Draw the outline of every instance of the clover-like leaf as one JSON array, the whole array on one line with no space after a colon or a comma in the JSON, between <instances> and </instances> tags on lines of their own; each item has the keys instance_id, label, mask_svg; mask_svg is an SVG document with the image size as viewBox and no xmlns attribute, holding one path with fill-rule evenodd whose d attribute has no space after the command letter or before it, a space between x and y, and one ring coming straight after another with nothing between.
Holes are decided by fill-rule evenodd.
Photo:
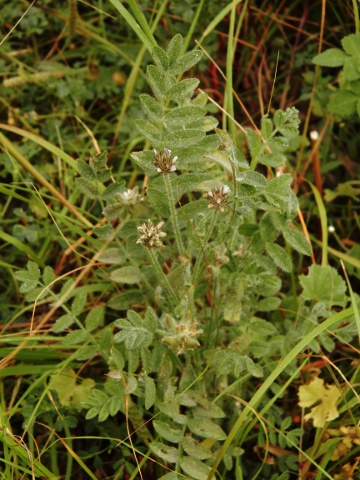
<instances>
[{"instance_id":1,"label":"clover-like leaf","mask_svg":"<svg viewBox=\"0 0 360 480\"><path fill-rule=\"evenodd\" d=\"M323 427L326 422L333 420L339 416L339 413L336 407L336 404L341 393L335 385L328 385L324 386L324 380L317 377L308 384L299 387L299 406L305 408L310 407L315 404L318 404L312 408L310 413L305 416L305 420L313 419L313 423L315 427Z\"/></svg>"},{"instance_id":2,"label":"clover-like leaf","mask_svg":"<svg viewBox=\"0 0 360 480\"><path fill-rule=\"evenodd\" d=\"M308 275L300 275L299 280L303 290L301 296L306 300L310 300L318 302L325 302L329 308L334 305L338 305L343 306L347 299L345 294L346 290L346 285L344 281L334 268L326 265L312 265L309 270Z\"/></svg>"}]
</instances>

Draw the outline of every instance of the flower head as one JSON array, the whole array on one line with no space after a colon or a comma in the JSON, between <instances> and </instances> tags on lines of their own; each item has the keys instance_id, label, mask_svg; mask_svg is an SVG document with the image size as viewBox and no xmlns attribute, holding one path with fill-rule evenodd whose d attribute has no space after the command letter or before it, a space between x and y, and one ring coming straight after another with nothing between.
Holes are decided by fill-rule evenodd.
<instances>
[{"instance_id":1,"label":"flower head","mask_svg":"<svg viewBox=\"0 0 360 480\"><path fill-rule=\"evenodd\" d=\"M123 204L124 205L130 206L135 205L143 200L143 199L139 193L139 189L138 186L137 186L132 189L126 189L128 190L122 193L119 193L116 195L119 202Z\"/></svg>"},{"instance_id":2,"label":"flower head","mask_svg":"<svg viewBox=\"0 0 360 480\"><path fill-rule=\"evenodd\" d=\"M192 316L190 312L187 312L179 322L169 315L166 315L164 323L163 321L164 330L159 332L163 337L162 341L171 348L179 355L184 353L187 351L192 350L200 345L197 337L204 331L198 328L198 323Z\"/></svg>"},{"instance_id":3,"label":"flower head","mask_svg":"<svg viewBox=\"0 0 360 480\"><path fill-rule=\"evenodd\" d=\"M151 220L148 220L147 224L144 223L142 226L136 227L141 235L139 239L138 239L136 243L143 244L146 248L151 248L164 246L161 240L161 237L165 237L167 233L160 231L165 222L159 222L157 226L154 226Z\"/></svg>"},{"instance_id":4,"label":"flower head","mask_svg":"<svg viewBox=\"0 0 360 480\"><path fill-rule=\"evenodd\" d=\"M171 157L171 150L164 148L165 149L161 152L156 150L154 150L155 155L154 162L153 162L156 168L158 173L162 173L162 174L175 172L176 170L175 164L178 159L178 157L177 156Z\"/></svg>"},{"instance_id":5,"label":"flower head","mask_svg":"<svg viewBox=\"0 0 360 480\"><path fill-rule=\"evenodd\" d=\"M209 201L208 208L214 208L221 212L225 211L224 205L227 203L228 195L230 191L229 187L226 185L224 186L219 188L217 187L212 189L207 193L203 196Z\"/></svg>"}]
</instances>

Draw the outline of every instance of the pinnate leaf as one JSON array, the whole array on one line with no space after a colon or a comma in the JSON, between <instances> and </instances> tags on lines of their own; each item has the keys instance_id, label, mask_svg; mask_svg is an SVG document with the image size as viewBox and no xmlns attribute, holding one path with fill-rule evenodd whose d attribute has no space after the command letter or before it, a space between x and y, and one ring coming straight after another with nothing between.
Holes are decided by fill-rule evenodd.
<instances>
[{"instance_id":1,"label":"pinnate leaf","mask_svg":"<svg viewBox=\"0 0 360 480\"><path fill-rule=\"evenodd\" d=\"M66 330L69 326L73 324L75 320L74 316L70 314L65 314L57 319L53 327L53 331L56 333L62 332L62 331Z\"/></svg>"},{"instance_id":2,"label":"pinnate leaf","mask_svg":"<svg viewBox=\"0 0 360 480\"><path fill-rule=\"evenodd\" d=\"M242 355L235 351L226 351L228 352L219 351L215 357L215 365L216 365L218 374L226 374L233 373L237 378L243 370L247 370L251 374L256 377L261 377L263 374L261 370L248 356Z\"/></svg>"},{"instance_id":3,"label":"pinnate leaf","mask_svg":"<svg viewBox=\"0 0 360 480\"><path fill-rule=\"evenodd\" d=\"M168 423L163 422L154 420L152 423L156 431L161 437L170 442L175 443L180 443L183 438L184 434L182 429L174 429L170 428Z\"/></svg>"},{"instance_id":4,"label":"pinnate leaf","mask_svg":"<svg viewBox=\"0 0 360 480\"><path fill-rule=\"evenodd\" d=\"M211 469L208 465L195 458L184 456L180 461L180 465L183 471L188 475L197 480L207 480Z\"/></svg>"},{"instance_id":5,"label":"pinnate leaf","mask_svg":"<svg viewBox=\"0 0 360 480\"><path fill-rule=\"evenodd\" d=\"M191 105L185 106L176 108L170 111L165 117L165 121L168 127L177 127L181 126L182 129L184 124L185 125L195 122L202 118L206 113L206 109L202 107Z\"/></svg>"},{"instance_id":6,"label":"pinnate leaf","mask_svg":"<svg viewBox=\"0 0 360 480\"><path fill-rule=\"evenodd\" d=\"M155 47L154 45L152 52L152 56L157 66L164 70L168 70L170 63L169 58L166 52L160 47L156 45Z\"/></svg>"},{"instance_id":7,"label":"pinnate leaf","mask_svg":"<svg viewBox=\"0 0 360 480\"><path fill-rule=\"evenodd\" d=\"M281 303L281 299L277 297L267 297L260 300L256 303L256 307L257 311L262 312L272 311L277 309Z\"/></svg>"},{"instance_id":8,"label":"pinnate leaf","mask_svg":"<svg viewBox=\"0 0 360 480\"><path fill-rule=\"evenodd\" d=\"M266 153L259 158L259 162L264 165L274 168L276 168L280 167L284 165L286 161L286 157L282 154L276 151L270 153Z\"/></svg>"},{"instance_id":9,"label":"pinnate leaf","mask_svg":"<svg viewBox=\"0 0 360 480\"><path fill-rule=\"evenodd\" d=\"M98 198L100 194L98 188L94 186L91 182L82 177L80 177L75 179L76 183L77 186L82 193L87 196L91 199L96 199Z\"/></svg>"},{"instance_id":10,"label":"pinnate leaf","mask_svg":"<svg viewBox=\"0 0 360 480\"><path fill-rule=\"evenodd\" d=\"M100 408L98 416L98 421L101 422L106 420L109 416L110 415L109 406L107 403L106 405L104 405Z\"/></svg>"},{"instance_id":11,"label":"pinnate leaf","mask_svg":"<svg viewBox=\"0 0 360 480\"><path fill-rule=\"evenodd\" d=\"M132 394L136 389L138 385L137 379L133 376L132 376L128 378L128 381L125 390L125 394Z\"/></svg>"},{"instance_id":12,"label":"pinnate leaf","mask_svg":"<svg viewBox=\"0 0 360 480\"><path fill-rule=\"evenodd\" d=\"M203 460L208 459L213 457L213 452L208 448L204 445L202 443L198 442L190 436L186 436L183 441L182 443L184 450L189 456L197 458L200 460Z\"/></svg>"},{"instance_id":13,"label":"pinnate leaf","mask_svg":"<svg viewBox=\"0 0 360 480\"><path fill-rule=\"evenodd\" d=\"M158 99L162 99L164 96L166 89L165 81L163 76L161 72L156 66L150 65L147 68L146 74L151 87L155 95Z\"/></svg>"},{"instance_id":14,"label":"pinnate leaf","mask_svg":"<svg viewBox=\"0 0 360 480\"><path fill-rule=\"evenodd\" d=\"M287 243L293 248L297 251L305 255L311 256L312 250L310 245L305 236L300 232L292 228L288 228L288 229L283 231L283 235Z\"/></svg>"},{"instance_id":15,"label":"pinnate leaf","mask_svg":"<svg viewBox=\"0 0 360 480\"><path fill-rule=\"evenodd\" d=\"M109 240L113 236L115 232L111 225L104 225L100 227L95 227L93 231L100 239L105 240Z\"/></svg>"},{"instance_id":16,"label":"pinnate leaf","mask_svg":"<svg viewBox=\"0 0 360 480\"><path fill-rule=\"evenodd\" d=\"M39 279L41 274L38 266L35 262L29 261L27 265L27 268L33 279Z\"/></svg>"},{"instance_id":17,"label":"pinnate leaf","mask_svg":"<svg viewBox=\"0 0 360 480\"><path fill-rule=\"evenodd\" d=\"M115 365L117 369L121 371L124 368L125 364L125 360L123 356L120 351L115 348L112 348L111 351L111 360Z\"/></svg>"},{"instance_id":18,"label":"pinnate leaf","mask_svg":"<svg viewBox=\"0 0 360 480\"><path fill-rule=\"evenodd\" d=\"M153 406L155 402L156 396L156 388L154 380L150 377L146 376L144 381L145 385L145 409L147 410Z\"/></svg>"},{"instance_id":19,"label":"pinnate leaf","mask_svg":"<svg viewBox=\"0 0 360 480\"><path fill-rule=\"evenodd\" d=\"M163 113L161 104L158 102L151 96L147 94L144 94L139 96L141 104L149 117L156 122L161 122L162 115Z\"/></svg>"},{"instance_id":20,"label":"pinnate leaf","mask_svg":"<svg viewBox=\"0 0 360 480\"><path fill-rule=\"evenodd\" d=\"M175 132L170 132L165 135L164 140L164 144L171 150L181 149L189 147L197 144L205 137L205 133L201 131L193 129L189 129L187 130L178 130Z\"/></svg>"},{"instance_id":21,"label":"pinnate leaf","mask_svg":"<svg viewBox=\"0 0 360 480\"><path fill-rule=\"evenodd\" d=\"M168 98L180 103L184 98L189 97L189 98L193 95L194 91L198 86L200 82L197 78L190 78L188 79L184 79L167 90L166 95Z\"/></svg>"},{"instance_id":22,"label":"pinnate leaf","mask_svg":"<svg viewBox=\"0 0 360 480\"><path fill-rule=\"evenodd\" d=\"M120 264L124 262L125 261L125 257L120 253L120 249L115 247L114 247L104 250L98 257L98 261L106 263L115 264Z\"/></svg>"},{"instance_id":23,"label":"pinnate leaf","mask_svg":"<svg viewBox=\"0 0 360 480\"><path fill-rule=\"evenodd\" d=\"M143 135L151 142L154 147L159 147L159 146L161 142L161 138L160 131L153 124L148 121L144 120L136 120L135 123L137 128L140 132Z\"/></svg>"},{"instance_id":24,"label":"pinnate leaf","mask_svg":"<svg viewBox=\"0 0 360 480\"><path fill-rule=\"evenodd\" d=\"M79 360L87 360L93 357L97 354L98 350L98 348L96 346L92 345L85 345L79 349L76 355L76 359Z\"/></svg>"},{"instance_id":25,"label":"pinnate leaf","mask_svg":"<svg viewBox=\"0 0 360 480\"><path fill-rule=\"evenodd\" d=\"M71 332L66 335L63 340L63 344L66 345L73 345L82 343L86 340L87 336L87 332L79 329Z\"/></svg>"},{"instance_id":26,"label":"pinnate leaf","mask_svg":"<svg viewBox=\"0 0 360 480\"><path fill-rule=\"evenodd\" d=\"M46 266L44 270L43 275L44 284L47 285L51 284L56 278L55 272L54 271L50 266Z\"/></svg>"},{"instance_id":27,"label":"pinnate leaf","mask_svg":"<svg viewBox=\"0 0 360 480\"><path fill-rule=\"evenodd\" d=\"M171 62L174 62L181 54L183 46L183 37L179 34L177 34L171 39L169 43L166 51L167 55Z\"/></svg>"},{"instance_id":28,"label":"pinnate leaf","mask_svg":"<svg viewBox=\"0 0 360 480\"><path fill-rule=\"evenodd\" d=\"M225 432L220 428L221 427L208 419L204 422L203 418L194 418L188 421L188 427L194 434L204 438L209 438L219 440L224 440L227 436Z\"/></svg>"},{"instance_id":29,"label":"pinnate leaf","mask_svg":"<svg viewBox=\"0 0 360 480\"><path fill-rule=\"evenodd\" d=\"M104 320L105 312L105 307L103 306L97 306L91 310L86 317L85 322L85 327L88 332L90 332L94 330L98 327L103 324Z\"/></svg>"},{"instance_id":30,"label":"pinnate leaf","mask_svg":"<svg viewBox=\"0 0 360 480\"><path fill-rule=\"evenodd\" d=\"M81 314L84 308L85 308L87 297L87 293L85 292L84 292L77 294L73 301L71 308L72 314L76 317Z\"/></svg>"},{"instance_id":31,"label":"pinnate leaf","mask_svg":"<svg viewBox=\"0 0 360 480\"><path fill-rule=\"evenodd\" d=\"M108 405L109 405L109 412L111 416L113 416L121 410L122 406L122 400L120 396L119 395L115 395L111 397L111 398Z\"/></svg>"},{"instance_id":32,"label":"pinnate leaf","mask_svg":"<svg viewBox=\"0 0 360 480\"><path fill-rule=\"evenodd\" d=\"M121 328L121 332L114 334L114 342L119 343L124 342L127 349L131 350L139 348L148 346L152 342L153 336L147 329L142 326L136 327L126 320L118 320L114 323L117 327Z\"/></svg>"},{"instance_id":33,"label":"pinnate leaf","mask_svg":"<svg viewBox=\"0 0 360 480\"><path fill-rule=\"evenodd\" d=\"M29 280L22 280L24 283L20 286L19 291L22 293L26 293L30 292L36 288L38 284L38 281L36 280L31 280L27 279Z\"/></svg>"},{"instance_id":34,"label":"pinnate leaf","mask_svg":"<svg viewBox=\"0 0 360 480\"><path fill-rule=\"evenodd\" d=\"M79 172L81 176L82 177L91 182L92 181L96 179L96 176L94 171L88 163L81 159L77 159L76 161L76 165Z\"/></svg>"},{"instance_id":35,"label":"pinnate leaf","mask_svg":"<svg viewBox=\"0 0 360 480\"><path fill-rule=\"evenodd\" d=\"M281 269L286 272L292 272L292 261L290 257L286 251L280 245L267 242L265 244L266 250L269 255L276 265Z\"/></svg>"},{"instance_id":36,"label":"pinnate leaf","mask_svg":"<svg viewBox=\"0 0 360 480\"><path fill-rule=\"evenodd\" d=\"M343 70L344 77L347 81L352 82L358 80L360 77L360 73L358 69L359 63L359 59L355 57L350 57L345 60L345 62Z\"/></svg>"},{"instance_id":37,"label":"pinnate leaf","mask_svg":"<svg viewBox=\"0 0 360 480\"><path fill-rule=\"evenodd\" d=\"M262 189L266 187L268 183L268 181L265 176L257 172L250 170L246 170L248 171L241 172L236 179L238 182L256 187L258 189Z\"/></svg>"},{"instance_id":38,"label":"pinnate leaf","mask_svg":"<svg viewBox=\"0 0 360 480\"><path fill-rule=\"evenodd\" d=\"M131 289L124 292L118 295L113 296L109 301L108 304L109 307L116 310L125 310L130 309L131 305L140 304L143 302L143 296L140 291L135 289Z\"/></svg>"},{"instance_id":39,"label":"pinnate leaf","mask_svg":"<svg viewBox=\"0 0 360 480\"><path fill-rule=\"evenodd\" d=\"M41 286L42 287L37 287L26 294L26 299L28 302L32 302L41 300L49 295L50 293L48 289Z\"/></svg>"},{"instance_id":40,"label":"pinnate leaf","mask_svg":"<svg viewBox=\"0 0 360 480\"><path fill-rule=\"evenodd\" d=\"M169 73L176 76L181 74L188 70L202 59L202 52L198 50L194 50L186 53L178 58L176 62L169 68Z\"/></svg>"},{"instance_id":41,"label":"pinnate leaf","mask_svg":"<svg viewBox=\"0 0 360 480\"><path fill-rule=\"evenodd\" d=\"M108 153L105 149L104 151L100 153L95 155L95 156L90 158L90 162L89 162L91 167L97 170L100 169L105 166L105 165L107 161L107 153Z\"/></svg>"},{"instance_id":42,"label":"pinnate leaf","mask_svg":"<svg viewBox=\"0 0 360 480\"><path fill-rule=\"evenodd\" d=\"M116 182L112 183L108 186L106 188L103 192L101 196L102 200L109 200L115 197L117 193L119 193L123 192L125 188L124 185L125 185L123 181L121 182Z\"/></svg>"},{"instance_id":43,"label":"pinnate leaf","mask_svg":"<svg viewBox=\"0 0 360 480\"><path fill-rule=\"evenodd\" d=\"M180 480L180 477L174 472L170 472L160 478L159 480Z\"/></svg>"},{"instance_id":44,"label":"pinnate leaf","mask_svg":"<svg viewBox=\"0 0 360 480\"><path fill-rule=\"evenodd\" d=\"M155 442L151 442L150 447L153 452L163 460L170 463L175 463L178 461L179 453L177 448L171 447L161 443L162 442L153 441Z\"/></svg>"},{"instance_id":45,"label":"pinnate leaf","mask_svg":"<svg viewBox=\"0 0 360 480\"><path fill-rule=\"evenodd\" d=\"M27 265L27 270L22 270L15 272L15 276L18 280L23 282L19 289L21 293L26 293L31 291L37 287L40 277L41 273L39 268L35 262L29 261Z\"/></svg>"},{"instance_id":46,"label":"pinnate leaf","mask_svg":"<svg viewBox=\"0 0 360 480\"><path fill-rule=\"evenodd\" d=\"M114 203L116 204L112 204L105 207L102 213L109 221L112 221L120 218L123 211L123 205L119 203ZM98 228L103 228L108 226L103 226L105 227L95 227ZM109 227L111 228L110 224Z\"/></svg>"},{"instance_id":47,"label":"pinnate leaf","mask_svg":"<svg viewBox=\"0 0 360 480\"><path fill-rule=\"evenodd\" d=\"M123 267L115 270L110 274L111 279L119 283L125 283L130 284L139 283L141 279L140 271L138 267L132 266L126 266L128 267Z\"/></svg>"},{"instance_id":48,"label":"pinnate leaf","mask_svg":"<svg viewBox=\"0 0 360 480\"><path fill-rule=\"evenodd\" d=\"M98 407L91 407L87 412L85 417L87 421L88 420L89 420L96 417L98 415L99 409Z\"/></svg>"},{"instance_id":49,"label":"pinnate leaf","mask_svg":"<svg viewBox=\"0 0 360 480\"><path fill-rule=\"evenodd\" d=\"M269 322L259 318L254 318L249 325L252 330L257 333L262 333L260 334L265 336L269 335L273 335L277 333L277 331L275 327Z\"/></svg>"}]
</instances>

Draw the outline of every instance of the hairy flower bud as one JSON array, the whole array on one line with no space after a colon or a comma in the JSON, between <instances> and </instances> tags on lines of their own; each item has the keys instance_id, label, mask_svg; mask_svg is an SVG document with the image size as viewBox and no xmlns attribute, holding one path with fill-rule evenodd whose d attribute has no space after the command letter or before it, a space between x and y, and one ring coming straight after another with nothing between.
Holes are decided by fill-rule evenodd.
<instances>
[{"instance_id":1,"label":"hairy flower bud","mask_svg":"<svg viewBox=\"0 0 360 480\"><path fill-rule=\"evenodd\" d=\"M196 348L200 345L197 338L203 331L198 328L198 323L188 311L179 322L169 315L166 316L164 323L165 331L158 332L163 336L162 341L175 351L179 355L185 352Z\"/></svg>"},{"instance_id":2,"label":"hairy flower bud","mask_svg":"<svg viewBox=\"0 0 360 480\"><path fill-rule=\"evenodd\" d=\"M164 148L165 149L161 152L154 150L155 155L154 162L153 162L156 168L158 173L162 173L162 174L175 172L176 170L175 164L178 159L178 157L177 156L171 157L171 150Z\"/></svg>"},{"instance_id":3,"label":"hairy flower bud","mask_svg":"<svg viewBox=\"0 0 360 480\"><path fill-rule=\"evenodd\" d=\"M137 186L132 189L126 189L128 190L122 193L118 193L116 196L119 202L124 205L130 206L135 205L140 202L143 201L143 197L139 194L139 190L138 186Z\"/></svg>"},{"instance_id":4,"label":"hairy flower bud","mask_svg":"<svg viewBox=\"0 0 360 480\"><path fill-rule=\"evenodd\" d=\"M154 226L151 220L148 220L147 224L144 223L142 226L136 227L141 235L139 239L138 239L136 243L143 244L146 248L151 248L164 246L161 240L161 237L165 237L167 233L160 231L165 222L163 221L159 222L157 226Z\"/></svg>"},{"instance_id":5,"label":"hairy flower bud","mask_svg":"<svg viewBox=\"0 0 360 480\"><path fill-rule=\"evenodd\" d=\"M226 184L225 186L218 188L219 187L214 188L204 195L205 198L209 201L208 208L214 208L218 210L220 212L224 212L225 210L224 206L227 202L228 198L228 195L230 191L229 187Z\"/></svg>"}]
</instances>

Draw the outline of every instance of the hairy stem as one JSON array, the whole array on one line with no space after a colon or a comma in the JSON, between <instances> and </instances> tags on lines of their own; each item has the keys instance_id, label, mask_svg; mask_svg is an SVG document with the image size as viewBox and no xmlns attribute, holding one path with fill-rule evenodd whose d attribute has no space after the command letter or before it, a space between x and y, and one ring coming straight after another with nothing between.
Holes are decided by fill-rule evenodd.
<instances>
[{"instance_id":1,"label":"hairy stem","mask_svg":"<svg viewBox=\"0 0 360 480\"><path fill-rule=\"evenodd\" d=\"M175 206L175 202L169 174L165 173L163 175L170 209L172 221L173 223L175 236L179 252L181 256L185 256L185 251L183 243L181 238L176 209Z\"/></svg>"},{"instance_id":2,"label":"hairy stem","mask_svg":"<svg viewBox=\"0 0 360 480\"><path fill-rule=\"evenodd\" d=\"M157 259L155 254L151 248L148 248L148 250L152 265L154 269L157 278L159 282L163 286L168 297L169 302L175 306L180 303L178 298L170 284L159 263Z\"/></svg>"},{"instance_id":3,"label":"hairy stem","mask_svg":"<svg viewBox=\"0 0 360 480\"><path fill-rule=\"evenodd\" d=\"M204 248L206 251L207 244L210 238L217 220L219 211L215 209L209 226L208 231L204 239ZM194 269L193 278L195 283L197 280L197 278L202 262L204 256L200 255L197 258Z\"/></svg>"}]
</instances>

